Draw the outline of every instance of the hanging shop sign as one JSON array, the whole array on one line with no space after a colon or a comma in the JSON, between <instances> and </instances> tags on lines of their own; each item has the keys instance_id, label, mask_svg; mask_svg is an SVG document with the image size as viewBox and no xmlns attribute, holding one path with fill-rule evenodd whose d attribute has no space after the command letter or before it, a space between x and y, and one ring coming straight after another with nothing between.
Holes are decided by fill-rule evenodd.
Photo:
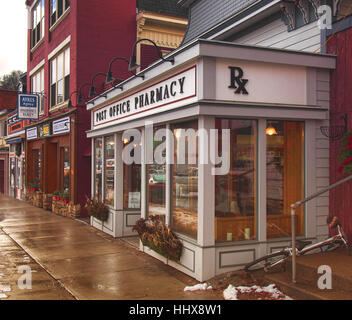
<instances>
[{"instance_id":1,"label":"hanging shop sign","mask_svg":"<svg viewBox=\"0 0 352 320\"><path fill-rule=\"evenodd\" d=\"M62 118L54 121L52 122L53 134L58 134L63 133L70 132L70 117L65 117L67 118Z\"/></svg>"},{"instance_id":2,"label":"hanging shop sign","mask_svg":"<svg viewBox=\"0 0 352 320\"><path fill-rule=\"evenodd\" d=\"M18 115L19 119L28 119L37 120L39 117L39 95L35 94L26 94L20 93L18 94L17 105Z\"/></svg>"},{"instance_id":3,"label":"hanging shop sign","mask_svg":"<svg viewBox=\"0 0 352 320\"><path fill-rule=\"evenodd\" d=\"M51 128L50 123L46 123L48 124L44 124L39 127L39 137L46 137L51 136Z\"/></svg>"},{"instance_id":4,"label":"hanging shop sign","mask_svg":"<svg viewBox=\"0 0 352 320\"><path fill-rule=\"evenodd\" d=\"M20 120L18 117L17 112L13 113L14 114L9 115L7 123L7 128L8 136L10 136L24 131L24 120Z\"/></svg>"},{"instance_id":5,"label":"hanging shop sign","mask_svg":"<svg viewBox=\"0 0 352 320\"><path fill-rule=\"evenodd\" d=\"M99 108L93 112L93 126L97 127L105 125L109 125L131 120L159 112L179 107L191 102L191 100L196 97L196 67L194 66L169 78L154 84L146 88L109 105Z\"/></svg>"},{"instance_id":6,"label":"hanging shop sign","mask_svg":"<svg viewBox=\"0 0 352 320\"><path fill-rule=\"evenodd\" d=\"M26 138L27 140L36 139L38 138L38 132L37 127L33 127L26 130Z\"/></svg>"}]
</instances>

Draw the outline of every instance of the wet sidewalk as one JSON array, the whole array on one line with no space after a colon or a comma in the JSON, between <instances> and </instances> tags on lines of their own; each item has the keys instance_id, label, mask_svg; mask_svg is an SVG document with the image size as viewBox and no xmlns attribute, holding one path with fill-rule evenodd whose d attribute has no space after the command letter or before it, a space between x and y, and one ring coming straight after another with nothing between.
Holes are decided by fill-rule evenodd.
<instances>
[{"instance_id":1,"label":"wet sidewalk","mask_svg":"<svg viewBox=\"0 0 352 320\"><path fill-rule=\"evenodd\" d=\"M49 211L34 207L24 202L0 195L0 298L11 299L149 299L196 299L209 300L222 298L222 292L216 291L184 292L184 286L195 285L197 281L187 276L151 257L135 249L132 243L113 238L80 221L58 216ZM17 283L19 278L18 267L23 265L31 267L32 272L32 289L19 289Z\"/></svg>"}]
</instances>

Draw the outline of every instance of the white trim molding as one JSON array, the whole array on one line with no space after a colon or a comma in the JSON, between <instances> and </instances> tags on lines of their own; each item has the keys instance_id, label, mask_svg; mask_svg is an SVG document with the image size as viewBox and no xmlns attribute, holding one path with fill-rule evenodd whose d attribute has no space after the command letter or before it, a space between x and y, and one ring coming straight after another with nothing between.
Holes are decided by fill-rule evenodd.
<instances>
[{"instance_id":1,"label":"white trim molding","mask_svg":"<svg viewBox=\"0 0 352 320\"><path fill-rule=\"evenodd\" d=\"M41 69L44 65L45 63L45 59L44 59L38 63L29 73L29 76L31 76Z\"/></svg>"},{"instance_id":2,"label":"white trim molding","mask_svg":"<svg viewBox=\"0 0 352 320\"><path fill-rule=\"evenodd\" d=\"M48 60L52 59L55 55L56 55L66 46L70 43L71 39L71 35L69 35L66 39L61 42L57 47L48 54Z\"/></svg>"}]
</instances>

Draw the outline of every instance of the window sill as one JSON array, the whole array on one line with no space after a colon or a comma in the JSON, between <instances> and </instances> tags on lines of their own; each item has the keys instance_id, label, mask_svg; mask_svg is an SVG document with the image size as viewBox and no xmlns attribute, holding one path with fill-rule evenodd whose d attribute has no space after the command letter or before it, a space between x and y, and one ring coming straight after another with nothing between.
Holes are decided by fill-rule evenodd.
<instances>
[{"instance_id":1,"label":"window sill","mask_svg":"<svg viewBox=\"0 0 352 320\"><path fill-rule=\"evenodd\" d=\"M70 12L70 6L55 22L49 29L50 32L53 32L56 28L61 22Z\"/></svg>"},{"instance_id":2,"label":"window sill","mask_svg":"<svg viewBox=\"0 0 352 320\"><path fill-rule=\"evenodd\" d=\"M44 37L42 37L42 39L38 42L37 42L35 46L30 49L30 52L33 53L44 41Z\"/></svg>"},{"instance_id":3,"label":"window sill","mask_svg":"<svg viewBox=\"0 0 352 320\"><path fill-rule=\"evenodd\" d=\"M49 113L51 113L67 107L68 105L68 101L66 101L60 104L50 108L49 111Z\"/></svg>"}]
</instances>

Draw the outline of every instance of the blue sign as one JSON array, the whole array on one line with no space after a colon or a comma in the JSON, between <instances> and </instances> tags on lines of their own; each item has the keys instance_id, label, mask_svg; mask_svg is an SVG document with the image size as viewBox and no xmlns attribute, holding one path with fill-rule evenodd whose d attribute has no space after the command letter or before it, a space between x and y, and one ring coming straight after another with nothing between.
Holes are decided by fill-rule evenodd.
<instances>
[{"instance_id":1,"label":"blue sign","mask_svg":"<svg viewBox=\"0 0 352 320\"><path fill-rule=\"evenodd\" d=\"M27 119L38 120L39 116L39 95L35 94L27 94L19 93L18 96L17 102L18 114L18 118L21 119Z\"/></svg>"}]
</instances>

